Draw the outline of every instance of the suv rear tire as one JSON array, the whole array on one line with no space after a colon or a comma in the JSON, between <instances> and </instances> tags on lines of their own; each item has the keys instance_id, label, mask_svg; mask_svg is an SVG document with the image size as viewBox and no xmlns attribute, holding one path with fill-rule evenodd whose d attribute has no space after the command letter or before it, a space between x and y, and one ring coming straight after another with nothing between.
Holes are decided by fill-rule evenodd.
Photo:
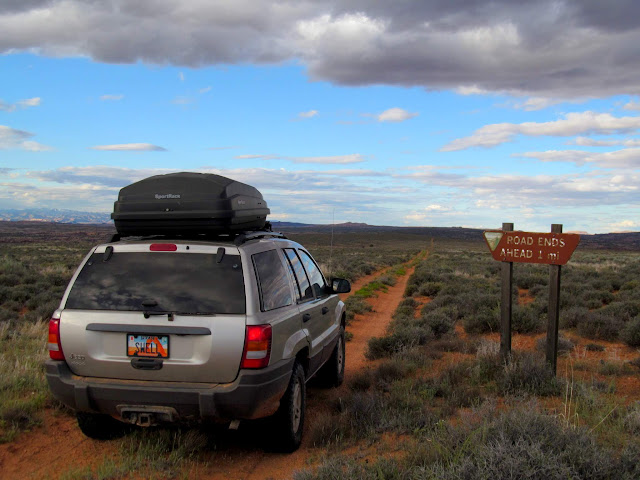
<instances>
[{"instance_id":1,"label":"suv rear tire","mask_svg":"<svg viewBox=\"0 0 640 480\"><path fill-rule=\"evenodd\" d=\"M84 435L90 438L98 440L110 440L124 436L131 427L119 421L108 415L83 412L77 412L76 414L78 425Z\"/></svg>"},{"instance_id":2,"label":"suv rear tire","mask_svg":"<svg viewBox=\"0 0 640 480\"><path fill-rule=\"evenodd\" d=\"M280 407L276 413L272 418L272 431L275 432L275 441L270 448L275 451L289 453L298 449L301 443L305 417L306 397L305 372L301 364L297 360L294 364L290 381L286 391L280 402Z\"/></svg>"}]
</instances>

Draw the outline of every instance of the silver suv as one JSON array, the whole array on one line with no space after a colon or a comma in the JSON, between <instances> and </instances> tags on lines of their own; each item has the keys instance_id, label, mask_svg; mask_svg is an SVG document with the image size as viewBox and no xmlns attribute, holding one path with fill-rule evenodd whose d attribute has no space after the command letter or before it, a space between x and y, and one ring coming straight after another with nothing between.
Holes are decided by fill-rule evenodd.
<instances>
[{"instance_id":1,"label":"silver suv","mask_svg":"<svg viewBox=\"0 0 640 480\"><path fill-rule=\"evenodd\" d=\"M350 291L349 281L334 278L329 284L307 249L279 234L264 232L205 240L173 240L162 237L118 240L94 247L79 266L50 322L48 345L51 359L46 364L46 378L55 397L76 411L79 427L89 438L108 439L121 433L126 423L147 426L168 422L211 421L237 425L239 420L271 417L269 424L277 440L277 450L293 451L300 445L305 417L306 383L316 373L326 385L336 386L342 384L345 362L344 334L345 306L336 294Z\"/></svg>"}]
</instances>

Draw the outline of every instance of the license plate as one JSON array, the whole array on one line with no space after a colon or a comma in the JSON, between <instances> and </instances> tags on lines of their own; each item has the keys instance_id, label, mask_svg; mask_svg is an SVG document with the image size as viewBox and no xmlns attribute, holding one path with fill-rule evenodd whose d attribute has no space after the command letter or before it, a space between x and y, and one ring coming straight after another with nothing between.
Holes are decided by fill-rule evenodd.
<instances>
[{"instance_id":1,"label":"license plate","mask_svg":"<svg viewBox=\"0 0 640 480\"><path fill-rule=\"evenodd\" d=\"M130 357L144 357L169 358L169 336L127 334L127 355Z\"/></svg>"}]
</instances>

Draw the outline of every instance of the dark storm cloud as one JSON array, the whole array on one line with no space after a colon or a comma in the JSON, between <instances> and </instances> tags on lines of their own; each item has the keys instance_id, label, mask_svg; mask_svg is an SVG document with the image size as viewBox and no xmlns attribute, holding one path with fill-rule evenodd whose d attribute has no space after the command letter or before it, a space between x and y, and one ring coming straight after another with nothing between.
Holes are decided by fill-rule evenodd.
<instances>
[{"instance_id":1,"label":"dark storm cloud","mask_svg":"<svg viewBox=\"0 0 640 480\"><path fill-rule=\"evenodd\" d=\"M633 0L541 0L537 1L485 0L349 0L339 1L269 0L185 0L178 2L163 0L130 1L118 0L91 1L73 0L27 1L7 0L0 7L0 52L37 51L52 55L88 55L98 61L120 63L142 62L196 67L217 64L252 63L265 64L296 60L307 66L310 77L346 85L382 84L443 89L466 87L467 91L487 91L561 98L570 98L619 94L640 94L640 2Z\"/></svg>"}]
</instances>

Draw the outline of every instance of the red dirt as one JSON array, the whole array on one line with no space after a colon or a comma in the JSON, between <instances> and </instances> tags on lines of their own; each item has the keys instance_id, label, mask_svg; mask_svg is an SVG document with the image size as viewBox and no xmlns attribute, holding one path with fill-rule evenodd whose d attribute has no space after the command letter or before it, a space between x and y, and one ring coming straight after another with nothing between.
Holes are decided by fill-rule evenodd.
<instances>
[{"instance_id":1,"label":"red dirt","mask_svg":"<svg viewBox=\"0 0 640 480\"><path fill-rule=\"evenodd\" d=\"M118 440L102 442L89 439L80 432L74 418L48 409L45 413L43 425L21 434L11 443L0 445L0 479L54 478L73 469L95 468L106 460L112 460L118 465L120 458ZM339 397L346 387L330 390L320 389L310 385L308 389L306 431L301 448L292 454L277 454L264 452L255 436L262 434L260 430L248 428L248 432L243 432L243 426L236 432L219 432L220 442L216 442L217 450L203 454L188 473L190 478L209 479L243 479L247 480L292 478L294 471L309 467L310 459L320 456L321 450L313 448L308 433L332 402ZM346 343L346 378L365 366L367 362L364 355L369 337L384 335L395 309L402 298L409 277L413 271L413 266L386 292L378 292L378 296L368 299L375 310L365 316L356 316L354 322L346 329L353 334L352 340ZM380 271L353 282L352 293L384 272ZM341 296L344 300L349 294Z\"/></svg>"}]
</instances>

